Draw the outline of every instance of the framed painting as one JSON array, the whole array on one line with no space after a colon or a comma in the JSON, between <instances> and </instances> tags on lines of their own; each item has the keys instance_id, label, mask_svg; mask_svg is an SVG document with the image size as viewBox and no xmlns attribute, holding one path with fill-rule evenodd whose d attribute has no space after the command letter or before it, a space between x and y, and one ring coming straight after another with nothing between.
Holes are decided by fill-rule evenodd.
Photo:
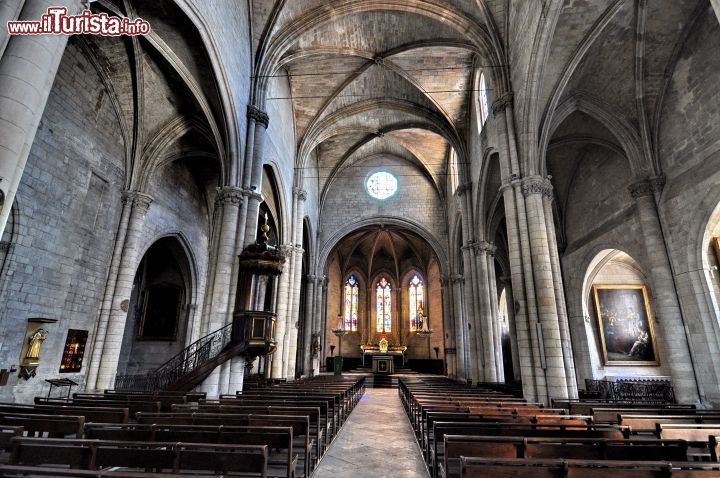
<instances>
[{"instance_id":1,"label":"framed painting","mask_svg":"<svg viewBox=\"0 0 720 478\"><path fill-rule=\"evenodd\" d=\"M659 365L653 322L648 299L647 290L644 285L593 285L592 289L595 308L600 333L601 351L605 365Z\"/></svg>"}]
</instances>

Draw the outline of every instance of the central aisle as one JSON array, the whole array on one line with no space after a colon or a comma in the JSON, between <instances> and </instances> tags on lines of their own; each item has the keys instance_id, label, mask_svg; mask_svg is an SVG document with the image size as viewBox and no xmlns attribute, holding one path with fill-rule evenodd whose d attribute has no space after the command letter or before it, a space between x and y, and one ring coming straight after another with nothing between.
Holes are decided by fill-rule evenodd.
<instances>
[{"instance_id":1,"label":"central aisle","mask_svg":"<svg viewBox=\"0 0 720 478\"><path fill-rule=\"evenodd\" d=\"M429 476L420 451L407 418L402 407L397 389L374 389L368 388L360 402L351 414L337 437L329 448L315 472L312 478L388 478L424 478Z\"/></svg>"}]
</instances>

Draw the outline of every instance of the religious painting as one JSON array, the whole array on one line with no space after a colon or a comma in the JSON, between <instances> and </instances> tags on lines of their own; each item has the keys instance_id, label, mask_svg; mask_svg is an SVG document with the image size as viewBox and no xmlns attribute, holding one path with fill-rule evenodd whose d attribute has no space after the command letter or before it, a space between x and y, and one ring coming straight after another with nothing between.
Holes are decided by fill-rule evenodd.
<instances>
[{"instance_id":1,"label":"religious painting","mask_svg":"<svg viewBox=\"0 0 720 478\"><path fill-rule=\"evenodd\" d=\"M88 336L88 330L83 330L69 329L67 336L59 370L60 373L76 373L81 371L85 348Z\"/></svg>"},{"instance_id":2,"label":"religious painting","mask_svg":"<svg viewBox=\"0 0 720 478\"><path fill-rule=\"evenodd\" d=\"M138 337L138 339L153 340L175 340L177 332L178 320L180 314L182 301L182 289L171 286L156 286L146 289L144 296L142 313Z\"/></svg>"},{"instance_id":3,"label":"religious painting","mask_svg":"<svg viewBox=\"0 0 720 478\"><path fill-rule=\"evenodd\" d=\"M606 365L659 365L656 349L655 336L646 288L642 285L594 285L592 289L596 313L598 320L603 360Z\"/></svg>"}]
</instances>

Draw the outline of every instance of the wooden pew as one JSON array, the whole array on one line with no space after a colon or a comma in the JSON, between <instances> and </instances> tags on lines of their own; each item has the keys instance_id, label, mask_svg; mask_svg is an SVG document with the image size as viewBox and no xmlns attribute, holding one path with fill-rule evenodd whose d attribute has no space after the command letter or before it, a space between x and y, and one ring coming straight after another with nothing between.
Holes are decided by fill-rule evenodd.
<instances>
[{"instance_id":1,"label":"wooden pew","mask_svg":"<svg viewBox=\"0 0 720 478\"><path fill-rule=\"evenodd\" d=\"M83 432L85 420L85 416L56 415L24 414L0 414L0 424L4 426L18 427L22 427L25 435L41 437L43 436L54 437L81 437Z\"/></svg>"},{"instance_id":2,"label":"wooden pew","mask_svg":"<svg viewBox=\"0 0 720 478\"><path fill-rule=\"evenodd\" d=\"M618 478L670 478L672 471L671 465L666 462L632 462L608 460L599 461L595 460L565 460L539 459L535 460L461 457L461 478L487 478L491 477L514 478L606 478L611 475Z\"/></svg>"},{"instance_id":3,"label":"wooden pew","mask_svg":"<svg viewBox=\"0 0 720 478\"><path fill-rule=\"evenodd\" d=\"M298 462L298 456L293 450L293 432L292 427L282 427L278 426L268 427L252 426L172 425L144 424L104 424L90 423L85 425L85 439L117 441L179 442L223 444L266 445L270 451L268 459L268 476L275 477L291 478L295 476L295 472Z\"/></svg>"},{"instance_id":4,"label":"wooden pew","mask_svg":"<svg viewBox=\"0 0 720 478\"><path fill-rule=\"evenodd\" d=\"M264 445L245 445L151 442L139 442L34 438L14 438L12 442L13 448L11 459L12 465L38 465L75 468L90 470L115 467L150 470L157 472L186 472L241 473L245 476L267 477L268 447Z\"/></svg>"},{"instance_id":5,"label":"wooden pew","mask_svg":"<svg viewBox=\"0 0 720 478\"><path fill-rule=\"evenodd\" d=\"M61 478L188 478L188 474L165 473L161 474L141 472L106 470L87 470L67 469L46 467L24 466L0 464L0 477L7 478L21 477L26 478L48 477ZM220 478L215 474L197 474L193 473L191 478Z\"/></svg>"}]
</instances>

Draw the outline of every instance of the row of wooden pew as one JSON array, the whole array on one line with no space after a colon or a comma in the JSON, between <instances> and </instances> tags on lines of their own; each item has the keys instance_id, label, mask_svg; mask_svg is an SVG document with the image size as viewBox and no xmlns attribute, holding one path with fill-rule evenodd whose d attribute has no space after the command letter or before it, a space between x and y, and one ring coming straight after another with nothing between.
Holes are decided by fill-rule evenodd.
<instances>
[{"instance_id":1,"label":"row of wooden pew","mask_svg":"<svg viewBox=\"0 0 720 478\"><path fill-rule=\"evenodd\" d=\"M484 388L470 387L442 378L406 378L400 381L399 393L432 477L506 477L567 476L590 477L615 475L619 478L640 478L662 476L703 477L708 476L720 477L716 436L720 436L720 422L716 425L714 412L697 410L693 407L674 407L675 412L682 410L683 415L670 415L659 404L649 404L644 408L633 406L623 409L622 404L606 403L590 408L569 408L554 402L551 409L540 403L529 403L513 395ZM654 413L661 408L663 413Z\"/></svg>"},{"instance_id":2,"label":"row of wooden pew","mask_svg":"<svg viewBox=\"0 0 720 478\"><path fill-rule=\"evenodd\" d=\"M69 400L37 400L35 405L0 404L0 442L6 451L4 464L0 464L0 476L124 476L128 477L185 476L248 476L290 478L309 476L345 420L364 392L364 378L321 377L314 379L276 384L210 400L199 394L128 394L108 392L101 394L76 394Z\"/></svg>"}]
</instances>

